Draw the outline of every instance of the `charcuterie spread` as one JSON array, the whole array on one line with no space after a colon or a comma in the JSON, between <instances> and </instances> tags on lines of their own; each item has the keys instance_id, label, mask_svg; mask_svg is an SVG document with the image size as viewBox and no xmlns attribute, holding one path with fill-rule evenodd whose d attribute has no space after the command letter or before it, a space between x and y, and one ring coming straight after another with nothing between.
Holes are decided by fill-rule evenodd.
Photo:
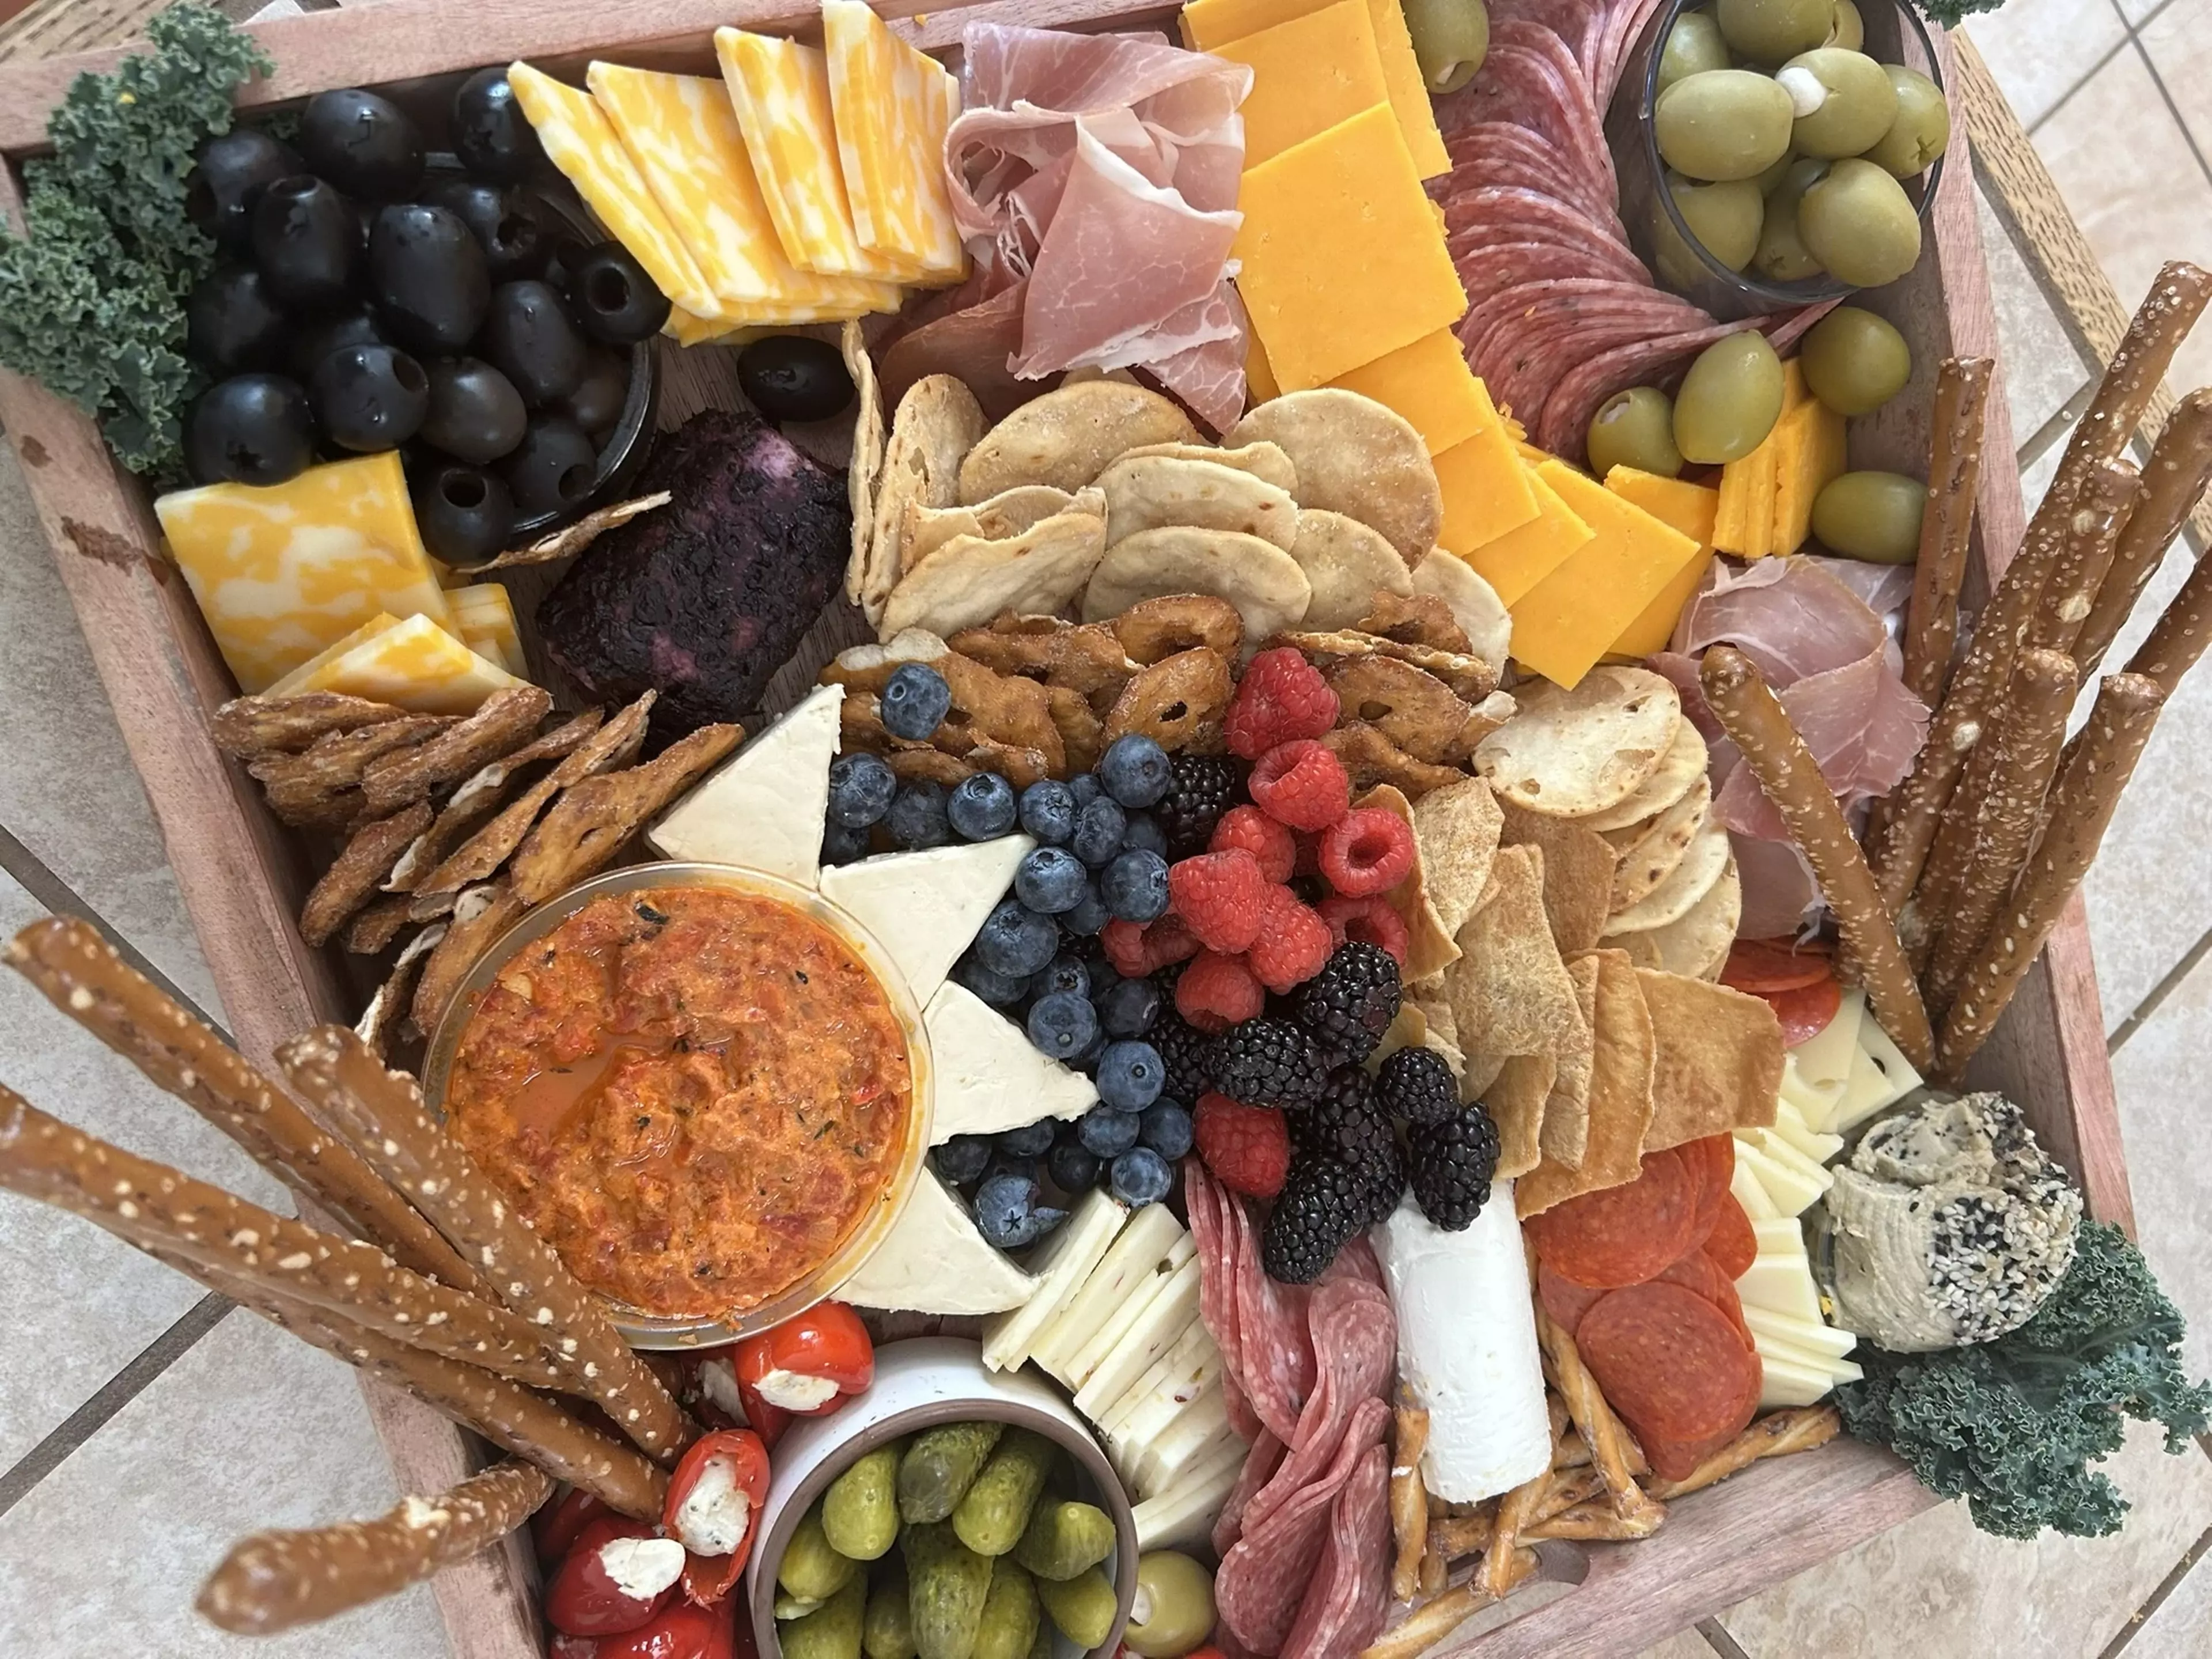
<instances>
[{"instance_id":1,"label":"charcuterie spread","mask_svg":"<svg viewBox=\"0 0 2212 1659\"><path fill-rule=\"evenodd\" d=\"M228 1631L280 1631L412 1584L529 1525L558 1657L1393 1659L1483 1650L1465 1622L1587 1551L1640 1548L1750 1464L1856 1437L2004 1535L2112 1531L2127 1504L2095 1467L2134 1416L2185 1446L2212 1410L2180 1363L2180 1317L2069 1169L2072 1129L1970 1069L2080 884L2163 705L2210 637L2200 568L2124 665L2089 683L2212 473L2212 392L2181 398L2142 470L2126 451L2212 283L2166 266L2104 374L2017 549L1989 546L1985 603L1963 608L1993 369L1903 306L1952 137L1937 47L1911 12L1851 1L1190 0L1171 38L1100 6L1072 32L945 15L934 32L823 0L817 41L723 27L684 48L474 66L440 82L326 89L267 121L233 108L260 48L190 3L155 20L149 50L69 94L0 270L39 314L0 322L0 360L76 402L134 475L231 682L204 733L310 869L295 943L343 952L365 995L267 1056L240 1054L73 921L26 928L7 962L312 1204L295 1221L76 1130L0 1089L0 1186L64 1207L473 1430L507 1459L380 1518L245 1538L207 1578L198 1611ZM139 367L64 289L77 238Z\"/></svg>"}]
</instances>

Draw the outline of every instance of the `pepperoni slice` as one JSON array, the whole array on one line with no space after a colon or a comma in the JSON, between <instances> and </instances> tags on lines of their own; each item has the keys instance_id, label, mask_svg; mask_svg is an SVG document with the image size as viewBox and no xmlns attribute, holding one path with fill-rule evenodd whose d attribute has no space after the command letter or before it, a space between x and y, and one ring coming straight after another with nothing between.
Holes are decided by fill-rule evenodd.
<instances>
[{"instance_id":1,"label":"pepperoni slice","mask_svg":"<svg viewBox=\"0 0 2212 1659\"><path fill-rule=\"evenodd\" d=\"M1721 982L1736 989L1756 994L1802 988L1831 976L1831 962L1824 947L1792 945L1790 942L1739 939L1734 945L1721 975Z\"/></svg>"},{"instance_id":2,"label":"pepperoni slice","mask_svg":"<svg viewBox=\"0 0 2212 1659\"><path fill-rule=\"evenodd\" d=\"M1714 1304L1729 1317L1748 1347L1754 1344L1742 1314L1741 1300L1731 1279L1705 1250L1693 1250L1671 1265L1660 1275L1658 1282L1674 1283L1689 1290Z\"/></svg>"},{"instance_id":3,"label":"pepperoni slice","mask_svg":"<svg viewBox=\"0 0 2212 1659\"><path fill-rule=\"evenodd\" d=\"M1685 1480L1707 1458L1724 1447L1741 1431L1742 1425L1698 1440L1680 1441L1662 1439L1645 1439L1639 1442L1655 1474L1662 1479L1671 1480Z\"/></svg>"},{"instance_id":4,"label":"pepperoni slice","mask_svg":"<svg viewBox=\"0 0 2212 1659\"><path fill-rule=\"evenodd\" d=\"M1574 1336L1585 1313L1607 1291L1587 1288L1564 1278L1540 1260L1537 1274L1537 1295L1546 1312L1570 1337Z\"/></svg>"},{"instance_id":5,"label":"pepperoni slice","mask_svg":"<svg viewBox=\"0 0 2212 1659\"><path fill-rule=\"evenodd\" d=\"M1692 1234L1691 1247L1702 1243L1719 1218L1721 1202L1729 1194L1735 1167L1735 1143L1731 1134L1722 1133L1681 1144L1671 1150L1698 1177L1699 1183L1698 1205Z\"/></svg>"},{"instance_id":6,"label":"pepperoni slice","mask_svg":"<svg viewBox=\"0 0 2212 1659\"><path fill-rule=\"evenodd\" d=\"M1522 1224L1540 1259L1563 1277L1588 1288L1616 1289L1648 1281L1692 1245L1701 1183L1671 1149L1645 1156L1637 1181L1568 1199Z\"/></svg>"},{"instance_id":7,"label":"pepperoni slice","mask_svg":"<svg viewBox=\"0 0 2212 1659\"><path fill-rule=\"evenodd\" d=\"M1608 1401L1636 1431L1641 1443L1704 1440L1741 1429L1755 1410L1762 1381L1760 1364L1726 1315L1711 1302L1675 1283L1655 1282L1613 1291L1591 1308L1580 1322L1577 1340L1583 1358Z\"/></svg>"},{"instance_id":8,"label":"pepperoni slice","mask_svg":"<svg viewBox=\"0 0 2212 1659\"><path fill-rule=\"evenodd\" d=\"M1703 1248L1732 1282L1748 1271L1758 1252L1756 1233L1747 1215L1732 1193L1727 1194L1717 1223L1702 1244Z\"/></svg>"},{"instance_id":9,"label":"pepperoni slice","mask_svg":"<svg viewBox=\"0 0 2212 1659\"><path fill-rule=\"evenodd\" d=\"M1832 1022L1840 1006L1841 987L1832 977L1825 977L1810 985L1783 990L1757 992L1773 1008L1780 1022L1785 1047L1795 1047L1814 1037Z\"/></svg>"}]
</instances>

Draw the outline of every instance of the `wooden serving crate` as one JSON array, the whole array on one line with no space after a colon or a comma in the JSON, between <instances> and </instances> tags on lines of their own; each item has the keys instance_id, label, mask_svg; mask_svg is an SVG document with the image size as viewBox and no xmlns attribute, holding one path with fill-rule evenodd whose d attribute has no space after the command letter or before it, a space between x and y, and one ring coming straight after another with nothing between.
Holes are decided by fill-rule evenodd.
<instances>
[{"instance_id":1,"label":"wooden serving crate","mask_svg":"<svg viewBox=\"0 0 2212 1659\"><path fill-rule=\"evenodd\" d=\"M212 745L207 715L235 690L179 575L165 555L143 486L113 464L91 422L73 405L21 379L0 373L0 410L100 676L152 804L236 1042L258 1061L285 1037L320 1020L351 1021L364 999L334 953L307 949L294 922L311 876L296 841L266 811L258 787ZM1542 1579L1435 1652L1497 1659L1553 1654L1628 1655L1899 1522L1936 1501L1887 1453L1842 1439L1815 1453L1767 1462L1674 1506L1662 1531L1636 1544L1546 1544ZM383 0L376 5L266 21L250 27L277 67L241 91L241 105L264 112L342 85L372 84L405 98L434 98L460 72L520 58L577 81L590 58L714 75L713 30L721 25L818 38L818 8L810 0L655 0L631 8L586 0ZM2084 914L2077 899L1976 1066L1974 1080L2020 1101L2045 1146L2081 1182L2092 1214L2132 1230L2132 1213ZM1935 365L1947 354L1996 356L1996 333L1964 124L1955 121L1925 252L1909 277L1862 299L1900 326L1915 354L1913 383L1878 416L1852 422L1852 465L1924 471ZM433 1581L456 1659L534 1659L543 1650L526 1547L511 1540ZM925 50L951 49L971 19L1088 30L1173 29L1174 7L1128 0L1013 0L937 9L927 0L875 0L877 9ZM126 48L25 64L0 74L0 208L20 223L22 159L40 149L47 115L77 72L109 68ZM428 1408L378 1382L363 1391L403 1490L433 1492L463 1477L483 1449ZM1985 580L2017 546L2024 515L2002 388L1992 392L1975 542L1977 574ZM679 368L665 346L664 429L732 386L723 348L696 348ZM1951 49L1937 40L1948 82Z\"/></svg>"}]
</instances>

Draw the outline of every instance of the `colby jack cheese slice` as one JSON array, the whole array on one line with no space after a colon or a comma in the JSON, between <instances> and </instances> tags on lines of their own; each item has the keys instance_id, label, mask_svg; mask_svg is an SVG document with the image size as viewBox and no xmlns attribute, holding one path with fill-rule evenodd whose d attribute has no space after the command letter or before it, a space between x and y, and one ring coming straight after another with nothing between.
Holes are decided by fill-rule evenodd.
<instances>
[{"instance_id":1,"label":"colby jack cheese slice","mask_svg":"<svg viewBox=\"0 0 2212 1659\"><path fill-rule=\"evenodd\" d=\"M824 0L823 13L830 86L842 170L855 234L863 249L920 270L925 281L953 282L964 274L966 264L940 163L946 127L959 102L956 81L943 67L895 35L862 0Z\"/></svg>"}]
</instances>

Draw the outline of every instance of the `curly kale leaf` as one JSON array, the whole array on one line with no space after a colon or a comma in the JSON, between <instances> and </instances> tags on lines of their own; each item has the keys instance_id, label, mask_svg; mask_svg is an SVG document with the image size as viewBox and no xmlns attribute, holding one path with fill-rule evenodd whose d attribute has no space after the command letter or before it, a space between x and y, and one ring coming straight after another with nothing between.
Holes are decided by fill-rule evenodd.
<instances>
[{"instance_id":1,"label":"curly kale leaf","mask_svg":"<svg viewBox=\"0 0 2212 1659\"><path fill-rule=\"evenodd\" d=\"M2109 1479L2088 1467L2120 1449L2127 1418L2163 1425L2168 1451L2181 1451L2212 1417L2212 1385L2190 1382L2180 1364L2183 1317L2160 1290L2142 1255L2115 1227L2084 1222L2073 1267L2038 1314L2021 1328L1989 1344L1922 1355L1894 1355L1868 1347L1860 1354L1865 1380L1838 1391L1846 1430L1859 1438L1889 1446L1936 1492L1966 1498L1975 1524L1998 1535L2030 1539L2045 1528L2072 1535L2100 1535L2117 1531L2129 1506Z\"/></svg>"},{"instance_id":2,"label":"curly kale leaf","mask_svg":"<svg viewBox=\"0 0 2212 1659\"><path fill-rule=\"evenodd\" d=\"M1914 0L1915 4L1923 15L1948 29L1958 27L1966 16L1977 13L1996 10L2005 0Z\"/></svg>"},{"instance_id":3,"label":"curly kale leaf","mask_svg":"<svg viewBox=\"0 0 2212 1659\"><path fill-rule=\"evenodd\" d=\"M209 5L186 3L158 14L147 27L152 52L125 59L111 76L80 75L48 123L53 155L26 164L25 234L0 231L0 362L70 398L100 420L111 447L132 470L168 478L180 472L181 415L200 378L185 354L186 296L213 264L215 247L186 214L187 180L200 144L231 126L233 90L253 72L273 67L261 50Z\"/></svg>"}]
</instances>

